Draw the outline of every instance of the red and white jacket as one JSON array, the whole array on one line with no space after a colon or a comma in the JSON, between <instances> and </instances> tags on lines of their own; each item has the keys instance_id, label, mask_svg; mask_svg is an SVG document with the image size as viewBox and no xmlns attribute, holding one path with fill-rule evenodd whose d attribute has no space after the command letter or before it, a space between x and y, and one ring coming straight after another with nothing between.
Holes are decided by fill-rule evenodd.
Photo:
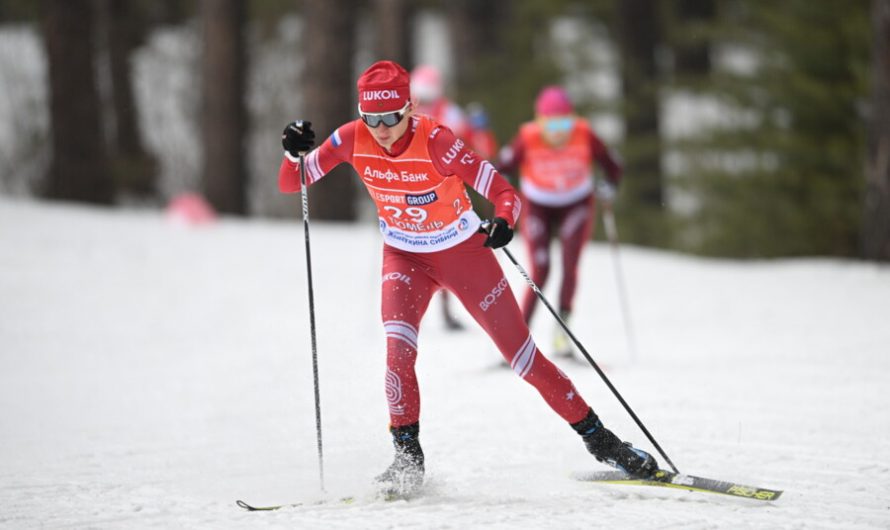
<instances>
[{"instance_id":1,"label":"red and white jacket","mask_svg":"<svg viewBox=\"0 0 890 530\"><path fill-rule=\"evenodd\" d=\"M471 150L447 128L426 116L413 116L406 132L388 151L377 143L361 120L352 121L340 127L316 149L305 156L307 184L313 184L339 164L348 163L353 166L377 206L380 228L386 244L402 250L425 253L443 250L461 243L478 231L481 221L473 210L464 185L469 185L495 205L495 216L504 218L512 227L519 215L521 204L516 191L494 167ZM279 169L279 189L285 193L300 192L299 162L286 154Z\"/></svg>"}]
</instances>

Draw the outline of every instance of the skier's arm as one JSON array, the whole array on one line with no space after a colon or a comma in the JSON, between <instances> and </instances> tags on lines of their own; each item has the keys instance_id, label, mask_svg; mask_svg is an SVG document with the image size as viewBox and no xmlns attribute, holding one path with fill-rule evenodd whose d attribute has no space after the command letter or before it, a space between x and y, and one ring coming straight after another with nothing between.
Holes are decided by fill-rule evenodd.
<instances>
[{"instance_id":1,"label":"skier's arm","mask_svg":"<svg viewBox=\"0 0 890 530\"><path fill-rule=\"evenodd\" d=\"M446 127L438 127L430 134L429 151L433 163L438 171L444 175L454 175L473 188L494 205L494 216L503 218L511 228L518 218L521 207L521 203L515 189L509 183L491 164L467 147L463 140L459 139Z\"/></svg>"},{"instance_id":2,"label":"skier's arm","mask_svg":"<svg viewBox=\"0 0 890 530\"><path fill-rule=\"evenodd\" d=\"M607 180L616 188L622 178L623 169L617 158L605 145L593 131L590 131L590 146L594 161L601 165L605 171Z\"/></svg>"},{"instance_id":3,"label":"skier's arm","mask_svg":"<svg viewBox=\"0 0 890 530\"><path fill-rule=\"evenodd\" d=\"M524 157L525 147L520 135L517 135L509 144L504 146L500 151L499 156L499 161L497 168L501 174L516 177L521 163Z\"/></svg>"},{"instance_id":4,"label":"skier's arm","mask_svg":"<svg viewBox=\"0 0 890 530\"><path fill-rule=\"evenodd\" d=\"M355 128L355 122L350 122L340 127L317 148L307 154L304 158L306 165L306 176L307 184L315 183L339 164L352 162ZM286 152L279 167L279 188L282 193L296 193L301 191L299 159Z\"/></svg>"}]
</instances>

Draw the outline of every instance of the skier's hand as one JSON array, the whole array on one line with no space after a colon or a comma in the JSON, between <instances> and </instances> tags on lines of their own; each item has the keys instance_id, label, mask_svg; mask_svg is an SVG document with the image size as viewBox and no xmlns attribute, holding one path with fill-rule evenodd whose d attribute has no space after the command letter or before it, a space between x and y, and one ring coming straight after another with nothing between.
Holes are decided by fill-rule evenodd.
<instances>
[{"instance_id":1,"label":"skier's hand","mask_svg":"<svg viewBox=\"0 0 890 530\"><path fill-rule=\"evenodd\" d=\"M605 180L598 180L595 189L595 194L598 200L605 203L610 204L614 202L617 194L617 189L615 185Z\"/></svg>"},{"instance_id":2,"label":"skier's hand","mask_svg":"<svg viewBox=\"0 0 890 530\"><path fill-rule=\"evenodd\" d=\"M298 120L288 124L285 128L282 134L282 145L286 152L295 158L307 152L314 146L315 134L311 127L311 122L307 121Z\"/></svg>"},{"instance_id":3,"label":"skier's hand","mask_svg":"<svg viewBox=\"0 0 890 530\"><path fill-rule=\"evenodd\" d=\"M486 231L488 236L483 246L494 248L500 248L508 244L513 239L513 230L505 219L496 216L490 223L487 223Z\"/></svg>"}]
</instances>

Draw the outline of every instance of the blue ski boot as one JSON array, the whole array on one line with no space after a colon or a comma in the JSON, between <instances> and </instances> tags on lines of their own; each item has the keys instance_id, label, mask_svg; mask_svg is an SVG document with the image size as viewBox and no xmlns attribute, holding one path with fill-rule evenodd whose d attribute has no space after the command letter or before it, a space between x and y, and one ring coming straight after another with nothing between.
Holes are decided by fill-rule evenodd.
<instances>
[{"instance_id":1,"label":"blue ski boot","mask_svg":"<svg viewBox=\"0 0 890 530\"><path fill-rule=\"evenodd\" d=\"M582 437L588 451L598 460L621 470L631 476L638 478L648 478L654 475L658 468L658 464L652 455L634 447L628 442L623 442L605 427L591 408L584 420L571 425Z\"/></svg>"}]
</instances>

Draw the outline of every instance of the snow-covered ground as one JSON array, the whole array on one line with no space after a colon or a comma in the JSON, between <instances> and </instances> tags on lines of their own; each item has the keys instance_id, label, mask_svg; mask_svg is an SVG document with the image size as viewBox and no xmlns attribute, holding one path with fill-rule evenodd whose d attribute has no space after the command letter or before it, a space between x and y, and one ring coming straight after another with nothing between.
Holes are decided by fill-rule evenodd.
<instances>
[{"instance_id":1,"label":"snow-covered ground","mask_svg":"<svg viewBox=\"0 0 890 530\"><path fill-rule=\"evenodd\" d=\"M677 466L685 472L786 490L775 504L705 494L650 488L592 485L571 480L571 472L605 468L586 453L578 438L523 381L497 365L498 355L479 330L446 333L435 300L422 331L418 367L423 393L422 437L430 471L426 495L410 501L375 501L370 479L391 461L383 383L383 337L378 317L379 238L374 227L312 223L327 493L319 493L301 223L224 220L213 227L189 228L168 223L159 215L0 199L0 528L379 528L402 527L465 528L890 528L890 416L886 408L890 370L890 269L866 263L823 259L753 262L709 260L636 248L622 249L639 352L634 363L627 353L608 246L593 244L586 249L574 329ZM562 366L612 430L644 447L650 446L589 366L562 362ZM267 513L246 513L234 506L236 498L259 504L306 501L308 506ZM542 310L533 324L540 344L549 345L553 324ZM505 259L506 276L519 288L522 280ZM355 495L353 504L310 502ZM520 240L510 247L524 258Z\"/></svg>"}]
</instances>

